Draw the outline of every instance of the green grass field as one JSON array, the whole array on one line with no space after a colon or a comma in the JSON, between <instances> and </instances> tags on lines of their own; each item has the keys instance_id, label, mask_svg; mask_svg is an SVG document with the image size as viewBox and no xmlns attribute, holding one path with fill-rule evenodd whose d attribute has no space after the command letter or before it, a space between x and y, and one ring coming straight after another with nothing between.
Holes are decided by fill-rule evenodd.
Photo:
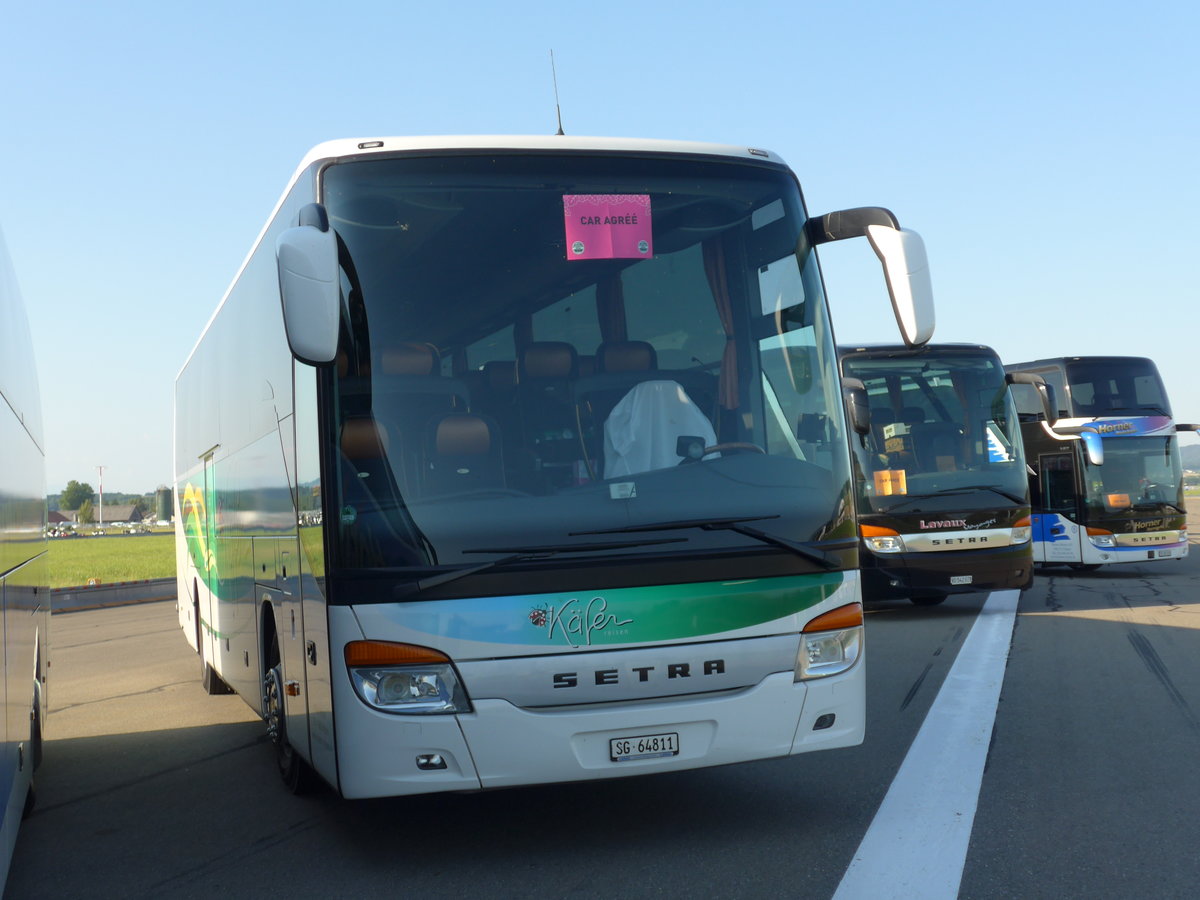
<instances>
[{"instance_id":1,"label":"green grass field","mask_svg":"<svg viewBox=\"0 0 1200 900\"><path fill-rule=\"evenodd\" d=\"M85 585L94 578L105 584L127 581L175 577L175 542L172 532L147 535L59 538L49 540L49 570L52 589Z\"/></svg>"}]
</instances>

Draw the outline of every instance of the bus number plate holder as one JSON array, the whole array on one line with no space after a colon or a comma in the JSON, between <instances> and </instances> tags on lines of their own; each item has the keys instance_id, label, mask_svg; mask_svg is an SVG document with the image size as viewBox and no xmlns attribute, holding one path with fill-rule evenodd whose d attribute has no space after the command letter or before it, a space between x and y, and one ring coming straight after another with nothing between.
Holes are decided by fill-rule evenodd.
<instances>
[{"instance_id":1,"label":"bus number plate holder","mask_svg":"<svg viewBox=\"0 0 1200 900\"><path fill-rule=\"evenodd\" d=\"M954 575L950 577L950 583L953 585L965 585L973 583L973 575Z\"/></svg>"},{"instance_id":2,"label":"bus number plate holder","mask_svg":"<svg viewBox=\"0 0 1200 900\"><path fill-rule=\"evenodd\" d=\"M680 751L679 733L661 733L610 739L610 761L620 762L676 756Z\"/></svg>"}]
</instances>

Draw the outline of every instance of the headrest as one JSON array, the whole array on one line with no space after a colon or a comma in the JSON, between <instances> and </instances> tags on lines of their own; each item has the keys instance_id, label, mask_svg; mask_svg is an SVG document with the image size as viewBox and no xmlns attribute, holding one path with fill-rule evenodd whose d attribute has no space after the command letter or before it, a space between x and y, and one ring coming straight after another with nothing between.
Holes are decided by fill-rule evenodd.
<instances>
[{"instance_id":1,"label":"headrest","mask_svg":"<svg viewBox=\"0 0 1200 900\"><path fill-rule=\"evenodd\" d=\"M482 368L486 383L490 389L495 390L511 389L516 383L516 366L515 361L503 360L493 360L484 364Z\"/></svg>"},{"instance_id":2,"label":"headrest","mask_svg":"<svg viewBox=\"0 0 1200 900\"><path fill-rule=\"evenodd\" d=\"M901 408L900 415L900 420L906 425L910 425L921 424L925 422L925 413L921 408L909 406Z\"/></svg>"},{"instance_id":3,"label":"headrest","mask_svg":"<svg viewBox=\"0 0 1200 900\"><path fill-rule=\"evenodd\" d=\"M520 378L575 378L578 371L577 352L571 344L557 341L531 342L521 354L519 372Z\"/></svg>"},{"instance_id":4,"label":"headrest","mask_svg":"<svg viewBox=\"0 0 1200 900\"><path fill-rule=\"evenodd\" d=\"M490 452L492 437L491 430L486 420L478 416L463 414L454 414L443 417L436 423L433 443L435 452L440 455L485 455Z\"/></svg>"},{"instance_id":5,"label":"headrest","mask_svg":"<svg viewBox=\"0 0 1200 900\"><path fill-rule=\"evenodd\" d=\"M382 371L386 374L417 375L430 375L435 373L439 360L437 350L431 343L405 342L383 350L381 364Z\"/></svg>"},{"instance_id":6,"label":"headrest","mask_svg":"<svg viewBox=\"0 0 1200 900\"><path fill-rule=\"evenodd\" d=\"M649 371L657 369L657 359L654 347L646 341L609 341L601 344L597 350L597 371L602 372L635 371Z\"/></svg>"},{"instance_id":7,"label":"headrest","mask_svg":"<svg viewBox=\"0 0 1200 900\"><path fill-rule=\"evenodd\" d=\"M386 433L380 428L374 418L364 417L349 418L343 423L341 437L341 450L347 458L354 460L380 458L386 455L387 445Z\"/></svg>"}]
</instances>

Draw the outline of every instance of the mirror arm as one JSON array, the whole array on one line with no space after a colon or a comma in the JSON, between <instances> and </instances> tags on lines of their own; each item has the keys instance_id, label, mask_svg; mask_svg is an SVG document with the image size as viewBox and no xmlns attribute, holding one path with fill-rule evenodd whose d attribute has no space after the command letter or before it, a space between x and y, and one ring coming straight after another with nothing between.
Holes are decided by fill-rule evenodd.
<instances>
[{"instance_id":1,"label":"mirror arm","mask_svg":"<svg viewBox=\"0 0 1200 900\"><path fill-rule=\"evenodd\" d=\"M313 226L323 233L329 231L329 223L328 214L323 204L314 202L306 205L299 211L298 226Z\"/></svg>"},{"instance_id":2,"label":"mirror arm","mask_svg":"<svg viewBox=\"0 0 1200 900\"><path fill-rule=\"evenodd\" d=\"M815 245L867 236L867 226L879 225L899 230L900 226L894 214L883 207L860 207L850 209L835 211L809 219L805 225L805 232L810 244Z\"/></svg>"}]
</instances>

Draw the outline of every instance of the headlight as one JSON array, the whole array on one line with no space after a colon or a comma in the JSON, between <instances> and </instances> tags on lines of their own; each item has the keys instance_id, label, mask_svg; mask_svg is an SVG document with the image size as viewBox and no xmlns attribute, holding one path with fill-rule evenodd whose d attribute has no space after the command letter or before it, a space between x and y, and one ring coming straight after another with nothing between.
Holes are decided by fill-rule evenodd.
<instances>
[{"instance_id":1,"label":"headlight","mask_svg":"<svg viewBox=\"0 0 1200 900\"><path fill-rule=\"evenodd\" d=\"M889 528L864 524L859 526L860 533L867 547L876 553L899 553L905 550L904 543L898 532Z\"/></svg>"},{"instance_id":2,"label":"headlight","mask_svg":"<svg viewBox=\"0 0 1200 900\"><path fill-rule=\"evenodd\" d=\"M1010 543L1016 545L1029 542L1031 538L1031 518L1027 516L1017 521L1011 529Z\"/></svg>"},{"instance_id":3,"label":"headlight","mask_svg":"<svg viewBox=\"0 0 1200 900\"><path fill-rule=\"evenodd\" d=\"M1089 527L1087 530L1089 539L1093 545L1099 548L1114 548L1116 545L1116 536L1112 533L1101 529Z\"/></svg>"},{"instance_id":4,"label":"headlight","mask_svg":"<svg viewBox=\"0 0 1200 900\"><path fill-rule=\"evenodd\" d=\"M795 681L810 680L839 674L848 670L857 662L862 650L863 627L862 608L859 603L852 603L817 617L808 624L801 636L800 646L794 672Z\"/></svg>"},{"instance_id":5,"label":"headlight","mask_svg":"<svg viewBox=\"0 0 1200 900\"><path fill-rule=\"evenodd\" d=\"M355 641L345 647L345 658L352 683L360 698L373 708L384 712L404 714L432 714L470 712L472 707L450 659L439 651L412 645L374 641Z\"/></svg>"}]
</instances>

